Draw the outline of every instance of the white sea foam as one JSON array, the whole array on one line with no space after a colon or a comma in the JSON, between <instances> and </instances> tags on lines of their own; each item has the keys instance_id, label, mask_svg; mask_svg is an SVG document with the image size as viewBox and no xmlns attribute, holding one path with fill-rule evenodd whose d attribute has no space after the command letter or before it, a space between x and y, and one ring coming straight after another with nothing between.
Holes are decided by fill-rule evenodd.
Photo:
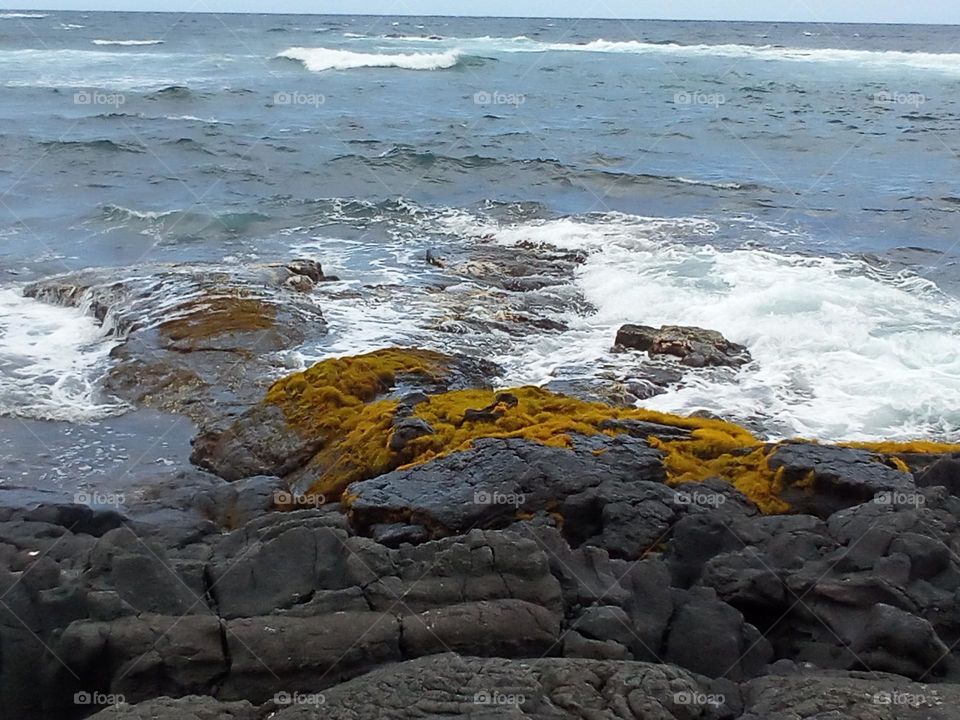
<instances>
[{"instance_id":1,"label":"white sea foam","mask_svg":"<svg viewBox=\"0 0 960 720\"><path fill-rule=\"evenodd\" d=\"M511 369L513 382L546 383L561 366L594 364L607 359L616 328L625 323L694 325L715 329L748 347L755 361L734 380L697 375L683 387L643 403L649 407L681 413L706 409L744 421L759 419L775 434L837 440L932 437L960 438L960 302L941 293L933 284L911 273L883 274L860 260L779 254L758 249L722 250L705 243L717 226L696 218L673 220L610 215L599 221L573 219L495 227L483 222L472 229L477 235L491 233L502 243L534 242L591 252L578 274L577 282L596 313L569 316L570 333L542 337L515 355L495 358ZM462 215L453 222L459 233L467 230Z\"/></svg>"},{"instance_id":2,"label":"white sea foam","mask_svg":"<svg viewBox=\"0 0 960 720\"><path fill-rule=\"evenodd\" d=\"M278 57L301 61L308 70L315 72L377 67L381 68L392 67L413 70L433 70L451 68L459 62L461 55L460 50L452 50L440 53L378 54L361 53L323 48L291 47L279 53Z\"/></svg>"},{"instance_id":3,"label":"white sea foam","mask_svg":"<svg viewBox=\"0 0 960 720\"><path fill-rule=\"evenodd\" d=\"M0 19L43 19L49 16L47 14L37 13L23 13L10 12L6 13L0 13Z\"/></svg>"},{"instance_id":4,"label":"white sea foam","mask_svg":"<svg viewBox=\"0 0 960 720\"><path fill-rule=\"evenodd\" d=\"M960 74L960 53L937 53L861 50L837 48L804 48L767 45L723 44L707 44L685 45L673 43L650 43L639 41L611 41L599 39L586 43L548 43L532 40L526 37L500 38L499 37L447 38L448 41L470 53L493 52L577 52L745 58L770 61L848 64L869 67L901 70L905 68ZM424 38L402 37L391 40L414 42L422 42Z\"/></svg>"},{"instance_id":5,"label":"white sea foam","mask_svg":"<svg viewBox=\"0 0 960 720\"><path fill-rule=\"evenodd\" d=\"M150 40L120 40L96 39L91 41L93 45L104 46L147 46L163 44L166 41L160 39Z\"/></svg>"},{"instance_id":6,"label":"white sea foam","mask_svg":"<svg viewBox=\"0 0 960 720\"><path fill-rule=\"evenodd\" d=\"M51 305L27 298L14 288L0 289L0 414L27 418L87 421L103 417L124 407L99 397L97 380L104 370L112 345L94 319L79 309Z\"/></svg>"}]
</instances>

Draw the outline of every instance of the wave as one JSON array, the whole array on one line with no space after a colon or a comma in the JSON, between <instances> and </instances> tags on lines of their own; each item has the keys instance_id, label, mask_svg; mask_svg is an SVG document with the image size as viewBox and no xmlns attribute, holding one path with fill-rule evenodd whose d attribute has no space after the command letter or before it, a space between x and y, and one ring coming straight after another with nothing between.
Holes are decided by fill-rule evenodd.
<instances>
[{"instance_id":1,"label":"wave","mask_svg":"<svg viewBox=\"0 0 960 720\"><path fill-rule=\"evenodd\" d=\"M894 69L910 68L960 74L960 53L926 53L922 52L859 50L840 48L807 48L764 45L724 44L704 44L688 45L674 42L614 41L599 39L582 43L549 43L532 40L526 37L501 38L485 36L472 38L446 38L468 52L579 52L633 54L666 54L680 56L694 56L745 58L773 61L855 64L867 67L880 67ZM392 40L410 42L423 42L425 38L398 36Z\"/></svg>"},{"instance_id":2,"label":"wave","mask_svg":"<svg viewBox=\"0 0 960 720\"><path fill-rule=\"evenodd\" d=\"M38 143L43 147L53 150L76 150L87 151L143 153L147 151L142 145L131 143L121 143L106 139L99 139L95 140L63 140L45 141Z\"/></svg>"},{"instance_id":3,"label":"wave","mask_svg":"<svg viewBox=\"0 0 960 720\"><path fill-rule=\"evenodd\" d=\"M507 159L474 154L462 156L453 156L420 150L407 146L397 146L375 156L352 153L333 158L330 162L344 165L359 164L376 169L392 169L420 171L429 167L434 171L448 171L452 173L492 171L499 176L509 169L536 174L538 183L546 180L564 183L595 182L611 185L700 187L708 190L738 192L762 192L768 189L756 183L694 179L678 176L620 172L612 170L567 165L554 158L529 158ZM432 175L435 179L442 176Z\"/></svg>"},{"instance_id":4,"label":"wave","mask_svg":"<svg viewBox=\"0 0 960 720\"><path fill-rule=\"evenodd\" d=\"M323 48L291 47L279 53L277 57L301 62L309 71L316 72L365 68L386 68L391 67L412 70L435 70L452 68L461 61L462 53L458 50L452 50L440 53L378 54L361 53Z\"/></svg>"},{"instance_id":5,"label":"wave","mask_svg":"<svg viewBox=\"0 0 960 720\"><path fill-rule=\"evenodd\" d=\"M120 227L132 229L148 235L155 235L169 242L188 241L200 238L208 239L215 234L232 237L254 231L273 219L268 215L253 211L225 211L217 213L204 213L177 209L164 211L139 210L117 205L108 205L101 208L101 219L113 229Z\"/></svg>"},{"instance_id":6,"label":"wave","mask_svg":"<svg viewBox=\"0 0 960 720\"><path fill-rule=\"evenodd\" d=\"M165 40L114 40L96 39L91 41L93 45L104 46L147 46L164 44Z\"/></svg>"},{"instance_id":7,"label":"wave","mask_svg":"<svg viewBox=\"0 0 960 720\"><path fill-rule=\"evenodd\" d=\"M49 17L49 14L35 13L25 13L10 12L6 13L0 13L0 19L43 19Z\"/></svg>"},{"instance_id":8,"label":"wave","mask_svg":"<svg viewBox=\"0 0 960 720\"><path fill-rule=\"evenodd\" d=\"M169 85L153 92L146 96L148 99L188 99L192 97L193 93L189 87L180 85Z\"/></svg>"},{"instance_id":9,"label":"wave","mask_svg":"<svg viewBox=\"0 0 960 720\"><path fill-rule=\"evenodd\" d=\"M128 219L148 221L155 221L159 219L176 215L179 211L140 211L121 206L109 205L103 208L104 217L110 219Z\"/></svg>"},{"instance_id":10,"label":"wave","mask_svg":"<svg viewBox=\"0 0 960 720\"><path fill-rule=\"evenodd\" d=\"M191 115L165 115L162 119L170 121L196 122L213 125L229 125L230 123L216 119L212 117L208 118L204 118Z\"/></svg>"},{"instance_id":11,"label":"wave","mask_svg":"<svg viewBox=\"0 0 960 720\"><path fill-rule=\"evenodd\" d=\"M91 421L120 411L125 407L100 396L97 382L105 369L113 343L106 341L106 335L95 319L80 309L54 306L25 297L14 288L0 289L0 415L49 420Z\"/></svg>"},{"instance_id":12,"label":"wave","mask_svg":"<svg viewBox=\"0 0 960 720\"><path fill-rule=\"evenodd\" d=\"M683 386L644 402L648 407L677 413L705 409L746 422L758 421L781 437L800 436L829 440L905 439L923 437L960 439L960 303L928 281L907 270L885 272L859 258L810 257L750 247L723 250L705 243L717 230L715 223L699 218L649 218L610 214L596 217L530 222L497 227L482 223L471 230L475 236L492 235L503 244L542 244L588 252L576 282L596 312L570 318L571 332L530 346L509 365L526 369L522 381L542 383L559 365L588 365L605 356L616 328L624 323L695 325L719 330L730 339L747 345L755 361L734 380L694 374Z\"/></svg>"}]
</instances>

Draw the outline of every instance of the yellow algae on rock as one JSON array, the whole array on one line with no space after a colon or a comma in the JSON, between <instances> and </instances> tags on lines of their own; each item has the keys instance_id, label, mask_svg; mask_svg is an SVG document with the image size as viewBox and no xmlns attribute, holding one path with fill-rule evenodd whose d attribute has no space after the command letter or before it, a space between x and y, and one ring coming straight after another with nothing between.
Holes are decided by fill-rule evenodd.
<instances>
[{"instance_id":1,"label":"yellow algae on rock","mask_svg":"<svg viewBox=\"0 0 960 720\"><path fill-rule=\"evenodd\" d=\"M427 395L403 409L399 400L387 396L402 375L440 382L447 368L445 355L421 350L387 349L361 356L323 361L304 371L275 382L268 392L267 401L282 407L288 422L299 433L323 440L322 447L310 462L306 472L315 479L311 491L339 498L350 483L468 449L479 438L517 438L555 447L570 447L572 435L618 434L630 431L624 420L663 426L662 433L650 425L643 426L650 444L662 452L670 485L719 478L731 483L766 513L789 512L789 505L781 499L784 471L771 469L768 462L777 445L764 442L740 425L717 419L681 416L637 408L622 408L581 400L532 386L501 390L466 389ZM927 443L850 443L847 447L860 447L884 454L952 452L960 447ZM399 423L414 423L418 431L411 436L394 437Z\"/></svg>"},{"instance_id":2,"label":"yellow algae on rock","mask_svg":"<svg viewBox=\"0 0 960 720\"><path fill-rule=\"evenodd\" d=\"M950 444L919 440L911 441L849 442L840 444L838 446L865 450L889 456L918 454L922 455L929 454L939 454L960 453L960 444Z\"/></svg>"},{"instance_id":3,"label":"yellow algae on rock","mask_svg":"<svg viewBox=\"0 0 960 720\"><path fill-rule=\"evenodd\" d=\"M445 368L445 356L437 352L390 348L359 356L324 360L304 371L292 374L273 383L267 393L266 402L280 406L290 425L303 434L323 436L331 432L341 436L354 429L360 419L357 415L359 409L393 387L398 377L404 374L417 375L429 378L440 378Z\"/></svg>"}]
</instances>

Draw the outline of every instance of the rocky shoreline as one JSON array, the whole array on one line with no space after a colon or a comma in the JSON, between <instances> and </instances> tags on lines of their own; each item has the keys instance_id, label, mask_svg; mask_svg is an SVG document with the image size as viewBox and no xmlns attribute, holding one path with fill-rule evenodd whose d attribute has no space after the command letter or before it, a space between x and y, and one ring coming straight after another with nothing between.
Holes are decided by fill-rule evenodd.
<instances>
[{"instance_id":1,"label":"rocky shoreline","mask_svg":"<svg viewBox=\"0 0 960 720\"><path fill-rule=\"evenodd\" d=\"M388 348L291 372L289 352L327 329L313 290L328 279L317 262L299 261L233 270L164 268L142 283L95 272L41 281L26 290L34 298L82 307L114 330L117 344L106 388L126 402L187 415L198 425L189 467L173 468L116 501L87 505L26 488L0 485L0 716L24 718L337 718L494 717L760 720L954 718L960 697L960 447L926 442L831 445L800 441L769 442L745 427L711 416L682 417L634 408L634 400L691 372L734 372L750 360L747 350L703 328L625 326L611 343L617 353L634 353L643 382L502 388L497 365L474 357L417 348ZM576 256L549 257L528 274L499 275L501 285L536 294L552 271L569 272ZM517 329L537 318L504 319Z\"/></svg>"}]
</instances>

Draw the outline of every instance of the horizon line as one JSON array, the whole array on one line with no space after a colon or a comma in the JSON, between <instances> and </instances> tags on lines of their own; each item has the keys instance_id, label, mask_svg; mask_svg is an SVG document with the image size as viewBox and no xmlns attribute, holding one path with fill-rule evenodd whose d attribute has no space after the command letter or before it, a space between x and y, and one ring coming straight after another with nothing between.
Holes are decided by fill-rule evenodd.
<instances>
[{"instance_id":1,"label":"horizon line","mask_svg":"<svg viewBox=\"0 0 960 720\"><path fill-rule=\"evenodd\" d=\"M698 18L629 17L550 16L546 15L457 15L435 14L382 14L335 12L258 12L240 11L148 10L144 9L118 10L95 9L7 8L0 7L0 12L47 13L95 13L205 15L241 15L279 17L365 17L376 18L436 18L459 19L522 20L588 20L615 21L716 23L766 24L824 25L867 25L933 27L960 27L960 23L947 22L941 23L918 22L868 21L821 21L799 20L770 20L754 19L750 20Z\"/></svg>"}]
</instances>

